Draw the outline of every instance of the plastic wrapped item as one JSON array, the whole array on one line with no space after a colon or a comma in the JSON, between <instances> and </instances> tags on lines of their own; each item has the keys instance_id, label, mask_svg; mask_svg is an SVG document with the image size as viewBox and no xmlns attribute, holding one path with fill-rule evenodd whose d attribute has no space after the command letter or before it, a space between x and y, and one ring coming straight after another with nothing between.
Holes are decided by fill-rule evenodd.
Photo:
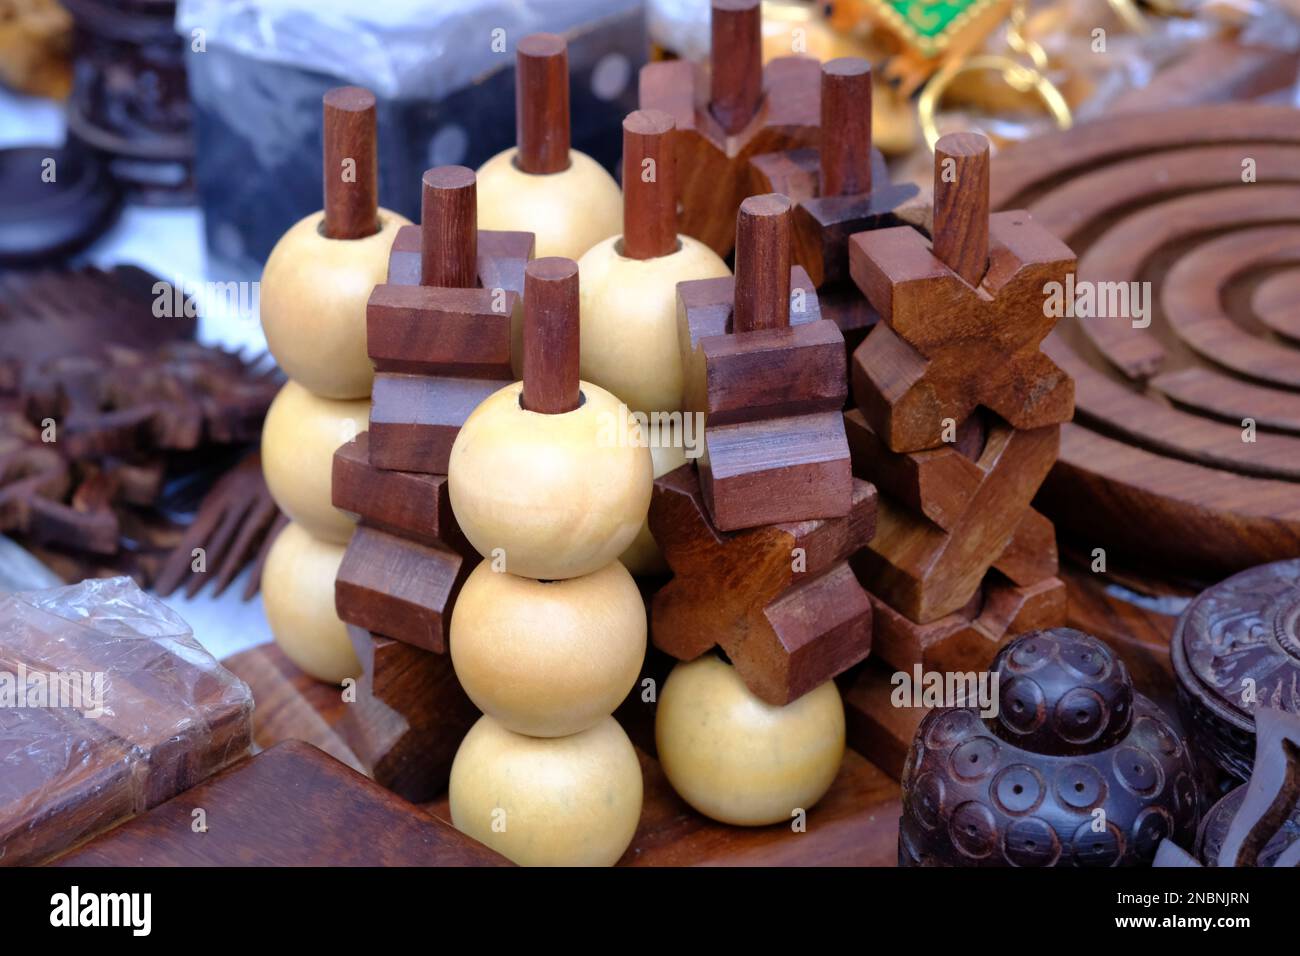
<instances>
[{"instance_id":1,"label":"plastic wrapped item","mask_svg":"<svg viewBox=\"0 0 1300 956\"><path fill-rule=\"evenodd\" d=\"M0 597L0 865L37 864L187 789L248 753L251 742L252 694L246 685L216 662L193 637L185 621L123 576L41 591L21 592Z\"/></svg>"},{"instance_id":2,"label":"plastic wrapped item","mask_svg":"<svg viewBox=\"0 0 1300 956\"><path fill-rule=\"evenodd\" d=\"M179 0L176 26L190 49L187 60L197 125L199 191L204 210L211 275L255 278L275 242L291 224L321 207L321 95L334 85L353 84L370 88L377 96L380 204L418 222L421 173L433 165L458 164L474 167L515 143L514 66L517 41L534 31L558 32L568 37L571 81L572 145L613 170L621 153L621 119L637 105L637 73L648 52L641 0L391 0L363 5L351 0Z\"/></svg>"}]
</instances>

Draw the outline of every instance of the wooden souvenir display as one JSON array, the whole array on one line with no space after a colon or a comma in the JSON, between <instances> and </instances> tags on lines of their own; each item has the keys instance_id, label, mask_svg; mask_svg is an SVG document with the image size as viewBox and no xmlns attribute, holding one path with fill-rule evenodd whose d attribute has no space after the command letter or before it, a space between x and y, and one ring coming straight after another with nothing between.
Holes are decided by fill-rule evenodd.
<instances>
[{"instance_id":1,"label":"wooden souvenir display","mask_svg":"<svg viewBox=\"0 0 1300 956\"><path fill-rule=\"evenodd\" d=\"M1063 285L1075 259L1066 246L1020 211L988 215L988 141L974 133L943 136L936 147L934 229L931 243L913 228L899 227L860 234L850 239L850 267L856 283L883 318L853 355L853 397L871 427L894 452L911 452L941 445L945 423L963 423L978 406L989 409L1018 429L1039 428L1069 420L1073 407L1073 386L1069 376L1038 350L1056 320L1044 305L1049 282Z\"/></svg>"},{"instance_id":2,"label":"wooden souvenir display","mask_svg":"<svg viewBox=\"0 0 1300 956\"><path fill-rule=\"evenodd\" d=\"M724 650L749 690L770 704L787 704L865 658L872 646L871 604L849 568L848 559L874 536L876 520L876 490L867 482L855 481L853 507L848 517L776 524L732 533L720 532L710 521L695 468L686 465L656 480L649 524L675 576L653 596L651 632L656 646L679 660L691 661L717 645Z\"/></svg>"},{"instance_id":3,"label":"wooden souvenir display","mask_svg":"<svg viewBox=\"0 0 1300 956\"><path fill-rule=\"evenodd\" d=\"M451 654L455 670L470 699L485 712L461 742L449 779L449 807L455 826L524 865L612 865L623 854L635 831L642 804L642 780L635 749L611 715L637 680L646 645L645 611L636 584L617 559L640 530L649 503L652 466L649 450L639 443L601 441L602 426L628 429L634 421L626 407L605 389L579 380L579 296L577 263L563 258L540 258L526 268L523 380L492 395L464 423L452 451L448 476L451 504L464 535L485 558L464 586L452 616Z\"/></svg>"},{"instance_id":4,"label":"wooden souvenir display","mask_svg":"<svg viewBox=\"0 0 1300 956\"><path fill-rule=\"evenodd\" d=\"M763 67L761 52L761 16L759 0L713 0L711 14L711 67L706 78L702 69L687 61L656 62L642 68L639 85L639 107L663 111L674 119L678 132L675 139L681 231L704 242L722 257L730 254L735 242L734 220L741 201L753 192L748 162L757 155L816 146L819 134L819 63L808 57L778 57Z\"/></svg>"},{"instance_id":5,"label":"wooden souvenir display","mask_svg":"<svg viewBox=\"0 0 1300 956\"><path fill-rule=\"evenodd\" d=\"M570 147L570 116L568 50L564 37L540 32L520 39L516 52L516 119L517 145L489 159L478 169L478 221L486 230L519 230L536 235L538 256L578 258L598 242L621 232L621 200L617 184L605 169L587 155Z\"/></svg>"},{"instance_id":6,"label":"wooden souvenir display","mask_svg":"<svg viewBox=\"0 0 1300 956\"><path fill-rule=\"evenodd\" d=\"M998 675L996 716L982 716L979 706L938 707L922 720L904 770L898 863L905 866L1130 866L1150 863L1162 839L1187 841L1194 835L1199 818L1198 793L1189 748L1162 711L1135 690L1123 662L1100 640L1066 627L1025 633L1000 650L991 670Z\"/></svg>"},{"instance_id":7,"label":"wooden souvenir display","mask_svg":"<svg viewBox=\"0 0 1300 956\"><path fill-rule=\"evenodd\" d=\"M1108 118L1007 149L993 166L992 208L1021 207L1080 253L1075 288L1128 297L1110 299L1104 316L1073 310L1043 347L1049 358L1076 380L1076 422L1064 427L1060 460L1044 487L1039 506L1066 532L1095 547L1162 570L1207 580L1300 553L1300 408L1294 391L1300 382L1294 315L1300 147L1300 113L1291 108L1235 104ZM1131 296L1142 293L1146 282L1146 318L1135 316Z\"/></svg>"},{"instance_id":8,"label":"wooden souvenir display","mask_svg":"<svg viewBox=\"0 0 1300 956\"><path fill-rule=\"evenodd\" d=\"M1300 559L1273 563L1244 571L1204 591L1189 604L1179 619L1171 644L1173 666L1177 677L1180 708L1199 757L1229 779L1249 780L1256 747L1255 715L1262 707L1276 708L1293 715L1300 713L1296 689L1300 684Z\"/></svg>"},{"instance_id":9,"label":"wooden souvenir display","mask_svg":"<svg viewBox=\"0 0 1300 956\"><path fill-rule=\"evenodd\" d=\"M518 327L524 265L533 253L531 234L479 231L476 216L476 175L465 167L448 166L427 170L422 181L422 225L401 230L394 244L387 283L375 286L367 305L367 349L376 371L369 427L370 462L379 468L445 475L449 452L461 423L482 400L512 380L512 340Z\"/></svg>"},{"instance_id":10,"label":"wooden souvenir display","mask_svg":"<svg viewBox=\"0 0 1300 956\"><path fill-rule=\"evenodd\" d=\"M866 60L848 57L821 64L820 97L820 146L752 157L752 193L783 193L796 203L793 215L794 261L805 268L817 287L849 280L848 239L853 234L899 224L893 210L920 192L914 183L891 184L883 156L871 146L871 69Z\"/></svg>"},{"instance_id":11,"label":"wooden souvenir display","mask_svg":"<svg viewBox=\"0 0 1300 956\"><path fill-rule=\"evenodd\" d=\"M726 313L715 302L703 305L725 280L707 280L679 285L679 340L686 353L686 410L706 414L703 455L699 459L700 483L713 525L725 532L777 523L846 516L852 506L852 480L841 412L846 393L843 338L834 322L822 319L792 324L791 309L803 309L815 294L791 296L790 237L790 201L781 195L746 198L737 215L737 257L729 326L720 334L696 335L710 319L691 314L703 307L713 316Z\"/></svg>"},{"instance_id":12,"label":"wooden souvenir display","mask_svg":"<svg viewBox=\"0 0 1300 956\"><path fill-rule=\"evenodd\" d=\"M363 669L354 700L344 708L336 729L371 778L404 798L417 802L431 800L445 789L456 750L465 733L480 715L461 688L447 653L430 653L408 644L350 626L347 633Z\"/></svg>"},{"instance_id":13,"label":"wooden souvenir display","mask_svg":"<svg viewBox=\"0 0 1300 956\"><path fill-rule=\"evenodd\" d=\"M1196 837L1195 855L1188 853L1170 840L1163 841L1155 858L1155 866L1188 867L1300 867L1300 736L1300 716L1264 705L1254 712L1257 725L1254 762L1249 780L1222 797L1206 814Z\"/></svg>"},{"instance_id":14,"label":"wooden souvenir display","mask_svg":"<svg viewBox=\"0 0 1300 956\"><path fill-rule=\"evenodd\" d=\"M289 740L244 761L59 859L57 865L78 867L139 866L506 866L509 861L356 773L310 744ZM206 830L195 830L193 812L201 807L206 817Z\"/></svg>"}]
</instances>

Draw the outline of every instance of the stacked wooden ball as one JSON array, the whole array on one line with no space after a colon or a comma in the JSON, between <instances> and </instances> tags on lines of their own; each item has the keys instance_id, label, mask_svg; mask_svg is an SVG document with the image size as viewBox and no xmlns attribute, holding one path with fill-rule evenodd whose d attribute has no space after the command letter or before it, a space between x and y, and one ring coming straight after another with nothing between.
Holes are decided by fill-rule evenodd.
<instances>
[{"instance_id":1,"label":"stacked wooden ball","mask_svg":"<svg viewBox=\"0 0 1300 956\"><path fill-rule=\"evenodd\" d=\"M617 559L639 532L649 504L653 468L648 450L640 444L602 440L611 430L636 428L626 408L609 391L579 379L578 268L572 260L550 256L530 262L526 270L523 381L502 389L483 402L463 425L453 446L448 474L452 508L464 535L485 558L466 581L451 617L451 655L460 684L484 714L465 737L452 768L449 791L452 820L458 828L519 863L539 865L613 865L628 847L639 820L642 796L639 760L626 734L610 714L632 688L640 670L646 646L645 612L636 583Z\"/></svg>"},{"instance_id":2,"label":"stacked wooden ball","mask_svg":"<svg viewBox=\"0 0 1300 956\"><path fill-rule=\"evenodd\" d=\"M334 579L353 529L352 520L331 505L331 460L336 448L365 427L373 375L366 348L366 302L374 285L383 279L394 238L406 219L377 206L377 175L375 99L368 91L353 87L331 90L324 98L324 209L301 220L282 237L268 259L261 282L262 321L269 348L290 379L270 407L263 429L262 458L267 485L280 509L291 519L268 553L261 583L267 617L277 642L292 661L315 678L336 683L359 673L359 665L333 603Z\"/></svg>"}]
</instances>

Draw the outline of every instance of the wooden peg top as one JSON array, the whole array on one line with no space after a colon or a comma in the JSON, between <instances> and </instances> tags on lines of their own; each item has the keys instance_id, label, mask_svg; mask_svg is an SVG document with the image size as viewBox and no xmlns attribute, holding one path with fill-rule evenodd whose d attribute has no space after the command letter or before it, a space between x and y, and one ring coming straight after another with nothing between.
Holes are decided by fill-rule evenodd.
<instances>
[{"instance_id":1,"label":"wooden peg top","mask_svg":"<svg viewBox=\"0 0 1300 956\"><path fill-rule=\"evenodd\" d=\"M357 239L372 235L380 230L378 215L378 180L376 99L370 91L359 87L340 87L328 91L323 98L323 141L324 233L331 239Z\"/></svg>"},{"instance_id":2,"label":"wooden peg top","mask_svg":"<svg viewBox=\"0 0 1300 956\"><path fill-rule=\"evenodd\" d=\"M539 32L523 38L517 46L516 97L517 164L523 172L538 175L553 174L569 167L570 132L569 73L566 41L559 35Z\"/></svg>"},{"instance_id":3,"label":"wooden peg top","mask_svg":"<svg viewBox=\"0 0 1300 956\"><path fill-rule=\"evenodd\" d=\"M675 166L672 144L675 122L669 114L655 110L639 110L628 114L623 123L623 166L624 226L622 255L639 260L651 259L670 254L678 248Z\"/></svg>"},{"instance_id":4,"label":"wooden peg top","mask_svg":"<svg viewBox=\"0 0 1300 956\"><path fill-rule=\"evenodd\" d=\"M820 196L867 194L871 192L872 92L870 65L864 58L844 57L827 62L822 66L821 93Z\"/></svg>"},{"instance_id":5,"label":"wooden peg top","mask_svg":"<svg viewBox=\"0 0 1300 956\"><path fill-rule=\"evenodd\" d=\"M791 252L791 201L781 194L767 194L746 198L740 206L737 217L733 319L733 332L787 327L789 323Z\"/></svg>"},{"instance_id":6,"label":"wooden peg top","mask_svg":"<svg viewBox=\"0 0 1300 956\"><path fill-rule=\"evenodd\" d=\"M983 135L962 132L945 135L937 141L935 152L933 253L969 284L978 286L987 270L989 241L989 142Z\"/></svg>"},{"instance_id":7,"label":"wooden peg top","mask_svg":"<svg viewBox=\"0 0 1300 956\"><path fill-rule=\"evenodd\" d=\"M530 260L525 269L522 405L526 410L547 414L559 414L575 410L580 405L579 361L579 283L577 262L556 256Z\"/></svg>"},{"instance_id":8,"label":"wooden peg top","mask_svg":"<svg viewBox=\"0 0 1300 956\"><path fill-rule=\"evenodd\" d=\"M477 284L476 176L472 170L461 166L444 166L426 170L422 180L421 231L421 285L445 288L474 288Z\"/></svg>"},{"instance_id":9,"label":"wooden peg top","mask_svg":"<svg viewBox=\"0 0 1300 956\"><path fill-rule=\"evenodd\" d=\"M747 125L757 111L761 100L763 71L761 44L761 10L759 0L713 0L711 10L710 110L728 136L737 133Z\"/></svg>"}]
</instances>

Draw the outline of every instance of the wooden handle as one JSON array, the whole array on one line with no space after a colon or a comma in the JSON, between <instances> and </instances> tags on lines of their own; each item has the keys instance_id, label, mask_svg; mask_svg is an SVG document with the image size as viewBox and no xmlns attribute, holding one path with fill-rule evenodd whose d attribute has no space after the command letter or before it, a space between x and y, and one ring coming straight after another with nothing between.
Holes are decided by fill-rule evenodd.
<instances>
[{"instance_id":1,"label":"wooden handle","mask_svg":"<svg viewBox=\"0 0 1300 956\"><path fill-rule=\"evenodd\" d=\"M735 134L745 127L758 110L762 94L761 12L759 0L713 0L711 11L711 55L710 108L713 115L728 135Z\"/></svg>"},{"instance_id":2,"label":"wooden handle","mask_svg":"<svg viewBox=\"0 0 1300 956\"><path fill-rule=\"evenodd\" d=\"M820 195L829 196L867 194L871 192L872 94L870 64L862 58L846 57L830 61L822 66L821 95Z\"/></svg>"},{"instance_id":3,"label":"wooden handle","mask_svg":"<svg viewBox=\"0 0 1300 956\"><path fill-rule=\"evenodd\" d=\"M746 198L739 208L737 219L733 321L733 332L787 327L789 323L791 252L791 201L781 194L768 194Z\"/></svg>"},{"instance_id":4,"label":"wooden handle","mask_svg":"<svg viewBox=\"0 0 1300 956\"><path fill-rule=\"evenodd\" d=\"M556 34L540 33L522 38L517 49L516 99L517 166L526 173L542 175L563 171L569 167L570 133L569 79L566 41Z\"/></svg>"},{"instance_id":5,"label":"wooden handle","mask_svg":"<svg viewBox=\"0 0 1300 956\"><path fill-rule=\"evenodd\" d=\"M525 267L523 361L523 408L545 414L559 414L575 410L580 404L579 367L579 285L577 264L573 260L559 257L533 259Z\"/></svg>"},{"instance_id":6,"label":"wooden handle","mask_svg":"<svg viewBox=\"0 0 1300 956\"><path fill-rule=\"evenodd\" d=\"M324 230L327 237L335 239L359 239L379 232L376 100L371 92L359 87L340 87L328 91L323 98L324 206Z\"/></svg>"},{"instance_id":7,"label":"wooden handle","mask_svg":"<svg viewBox=\"0 0 1300 956\"><path fill-rule=\"evenodd\" d=\"M421 230L421 285L442 288L474 288L477 284L476 176L472 170L461 166L445 166L426 170L422 180Z\"/></svg>"},{"instance_id":8,"label":"wooden handle","mask_svg":"<svg viewBox=\"0 0 1300 956\"><path fill-rule=\"evenodd\" d=\"M652 259L672 253L677 249L677 206L673 144L674 121L669 114L655 110L639 110L628 115L623 124L623 170L624 216L623 256L639 260Z\"/></svg>"},{"instance_id":9,"label":"wooden handle","mask_svg":"<svg viewBox=\"0 0 1300 956\"><path fill-rule=\"evenodd\" d=\"M969 284L977 286L985 275L988 259L989 198L989 142L984 136L973 133L953 133L939 138L935 149L934 216L932 247L934 254Z\"/></svg>"}]
</instances>

